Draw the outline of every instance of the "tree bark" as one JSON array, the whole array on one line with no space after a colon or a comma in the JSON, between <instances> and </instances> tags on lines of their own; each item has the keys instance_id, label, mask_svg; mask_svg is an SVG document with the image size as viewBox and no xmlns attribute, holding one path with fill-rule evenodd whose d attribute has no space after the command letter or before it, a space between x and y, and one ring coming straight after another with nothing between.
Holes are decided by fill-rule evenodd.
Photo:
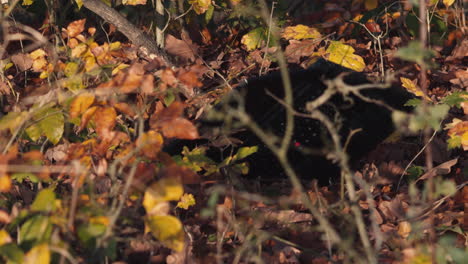
<instances>
[{"instance_id":1,"label":"tree bark","mask_svg":"<svg viewBox=\"0 0 468 264\"><path fill-rule=\"evenodd\" d=\"M83 0L83 5L88 9L99 16L107 22L113 24L117 29L120 32L128 38L131 42L137 46L146 48L149 53L155 54L161 57L168 65L172 65L171 59L169 58L163 50L159 49L155 41L148 36L146 34L131 23L117 11L103 3L101 0Z\"/></svg>"}]
</instances>

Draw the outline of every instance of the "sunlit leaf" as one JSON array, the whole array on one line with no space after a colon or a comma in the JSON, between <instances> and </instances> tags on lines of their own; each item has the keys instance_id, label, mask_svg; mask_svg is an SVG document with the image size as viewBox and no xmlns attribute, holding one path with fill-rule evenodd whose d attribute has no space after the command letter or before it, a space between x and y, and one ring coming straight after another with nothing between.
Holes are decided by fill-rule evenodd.
<instances>
[{"instance_id":1,"label":"sunlit leaf","mask_svg":"<svg viewBox=\"0 0 468 264\"><path fill-rule=\"evenodd\" d=\"M137 147L141 149L142 153L147 157L151 159L152 159L156 158L158 154L161 150L163 145L163 138L161 134L153 130L150 130L139 137L137 141Z\"/></svg>"},{"instance_id":2,"label":"sunlit leaf","mask_svg":"<svg viewBox=\"0 0 468 264\"><path fill-rule=\"evenodd\" d=\"M44 243L33 247L29 252L27 252L24 258L24 264L49 264L51 259L51 255L48 244Z\"/></svg>"},{"instance_id":3,"label":"sunlit leaf","mask_svg":"<svg viewBox=\"0 0 468 264\"><path fill-rule=\"evenodd\" d=\"M177 207L187 210L189 207L195 205L196 203L194 196L192 194L188 194L186 193L181 197L179 202L177 203Z\"/></svg>"},{"instance_id":4,"label":"sunlit leaf","mask_svg":"<svg viewBox=\"0 0 468 264\"><path fill-rule=\"evenodd\" d=\"M204 13L212 6L211 1L212 0L189 0L189 4L190 4L193 6L194 10L197 14L202 14Z\"/></svg>"},{"instance_id":5,"label":"sunlit leaf","mask_svg":"<svg viewBox=\"0 0 468 264\"><path fill-rule=\"evenodd\" d=\"M179 252L183 250L185 243L185 234L182 227L180 220L173 216L168 215L162 216L149 216L146 222L155 238L162 243L167 247Z\"/></svg>"},{"instance_id":6,"label":"sunlit leaf","mask_svg":"<svg viewBox=\"0 0 468 264\"><path fill-rule=\"evenodd\" d=\"M424 94L424 92L420 89L416 83L416 80L413 81L407 78L401 77L400 76L400 80L401 82L403 87L404 87L410 92L419 97L424 97L426 100L431 101L432 101L432 99Z\"/></svg>"},{"instance_id":7,"label":"sunlit leaf","mask_svg":"<svg viewBox=\"0 0 468 264\"><path fill-rule=\"evenodd\" d=\"M72 38L75 37L81 33L82 33L85 27L86 19L80 19L82 20L77 20L70 23L67 27L67 31L68 37Z\"/></svg>"},{"instance_id":8,"label":"sunlit leaf","mask_svg":"<svg viewBox=\"0 0 468 264\"><path fill-rule=\"evenodd\" d=\"M145 208L148 215L154 214L155 207L159 204L164 202L171 201L176 201L180 199L184 192L183 187L181 183L178 179L174 178L164 178L148 187L145 191L143 202L143 205Z\"/></svg>"},{"instance_id":9,"label":"sunlit leaf","mask_svg":"<svg viewBox=\"0 0 468 264\"><path fill-rule=\"evenodd\" d=\"M31 205L31 209L34 211L39 211L50 212L54 210L55 210L55 202L56 196L52 188L48 188L40 191L37 195L34 201Z\"/></svg>"},{"instance_id":10,"label":"sunlit leaf","mask_svg":"<svg viewBox=\"0 0 468 264\"><path fill-rule=\"evenodd\" d=\"M359 72L363 71L366 65L363 58L358 55L354 54L354 49L350 46L342 43L338 41L332 41L327 49L327 53L329 53L329 57L328 60L335 63Z\"/></svg>"},{"instance_id":11,"label":"sunlit leaf","mask_svg":"<svg viewBox=\"0 0 468 264\"><path fill-rule=\"evenodd\" d=\"M283 37L284 38L288 40L293 39L299 40L304 39L313 39L320 38L322 37L320 33L317 29L303 25L300 24L295 26L286 27L282 35Z\"/></svg>"},{"instance_id":12,"label":"sunlit leaf","mask_svg":"<svg viewBox=\"0 0 468 264\"><path fill-rule=\"evenodd\" d=\"M9 175L5 174L1 175L0 176L0 192L9 192L12 186L11 177Z\"/></svg>"},{"instance_id":13,"label":"sunlit leaf","mask_svg":"<svg viewBox=\"0 0 468 264\"><path fill-rule=\"evenodd\" d=\"M93 104L95 100L95 96L93 94L89 93L82 93L75 97L75 98L70 105L70 109L69 114L70 112L70 118L74 118L77 117L83 113Z\"/></svg>"},{"instance_id":14,"label":"sunlit leaf","mask_svg":"<svg viewBox=\"0 0 468 264\"><path fill-rule=\"evenodd\" d=\"M444 0L442 1L444 5L448 8L448 7L452 6L455 1L456 0Z\"/></svg>"}]
</instances>

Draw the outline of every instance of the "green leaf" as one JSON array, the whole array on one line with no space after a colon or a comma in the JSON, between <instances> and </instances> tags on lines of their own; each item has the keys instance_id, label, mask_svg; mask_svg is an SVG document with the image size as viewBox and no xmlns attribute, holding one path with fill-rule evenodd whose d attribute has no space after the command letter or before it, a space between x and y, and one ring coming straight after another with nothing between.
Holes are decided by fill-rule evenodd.
<instances>
[{"instance_id":1,"label":"green leaf","mask_svg":"<svg viewBox=\"0 0 468 264\"><path fill-rule=\"evenodd\" d=\"M4 257L5 259L11 263L23 263L24 253L17 245L12 243L8 243L1 246L0 247L0 256Z\"/></svg>"},{"instance_id":2,"label":"green leaf","mask_svg":"<svg viewBox=\"0 0 468 264\"><path fill-rule=\"evenodd\" d=\"M64 117L59 109L47 106L39 109L35 112L33 117L34 123L26 128L26 132L33 141L37 141L42 135L46 136L48 140L55 144L59 142L63 134L64 130Z\"/></svg>"},{"instance_id":3,"label":"green leaf","mask_svg":"<svg viewBox=\"0 0 468 264\"><path fill-rule=\"evenodd\" d=\"M55 202L56 196L52 188L46 188L48 189L44 189L39 192L31 206L32 211L41 211L50 212L55 210Z\"/></svg>"},{"instance_id":4,"label":"green leaf","mask_svg":"<svg viewBox=\"0 0 468 264\"><path fill-rule=\"evenodd\" d=\"M435 66L435 65L431 60L435 55L435 54L432 50L426 49L422 49L419 41L411 41L408 46L400 48L397 52L396 55L398 57L405 60L418 63L420 65L424 65L429 68L431 68Z\"/></svg>"},{"instance_id":5,"label":"green leaf","mask_svg":"<svg viewBox=\"0 0 468 264\"><path fill-rule=\"evenodd\" d=\"M460 136L455 136L457 135L450 137L447 141L449 151L450 149L454 149L460 147L461 147L462 143L462 137Z\"/></svg>"},{"instance_id":6,"label":"green leaf","mask_svg":"<svg viewBox=\"0 0 468 264\"><path fill-rule=\"evenodd\" d=\"M421 105L421 101L422 103L421 99L419 99L413 98L415 99L411 99L407 101L404 105L405 106L417 107L417 106Z\"/></svg>"},{"instance_id":7,"label":"green leaf","mask_svg":"<svg viewBox=\"0 0 468 264\"><path fill-rule=\"evenodd\" d=\"M39 179L35 174L27 172L24 172L20 173L15 173L11 175L11 179L14 180L15 180L20 183L22 183L25 179L29 179L32 183L38 183L39 181Z\"/></svg>"},{"instance_id":8,"label":"green leaf","mask_svg":"<svg viewBox=\"0 0 468 264\"><path fill-rule=\"evenodd\" d=\"M25 112L9 112L7 115L3 116L0 120L0 131L7 129L9 129L12 134L13 134L18 127L25 121L24 119L29 115Z\"/></svg>"},{"instance_id":9,"label":"green leaf","mask_svg":"<svg viewBox=\"0 0 468 264\"><path fill-rule=\"evenodd\" d=\"M42 132L38 124L33 124L31 125L25 129L26 133L31 139L31 140L36 141L41 137Z\"/></svg>"},{"instance_id":10,"label":"green leaf","mask_svg":"<svg viewBox=\"0 0 468 264\"><path fill-rule=\"evenodd\" d=\"M62 113L58 109L54 108L51 108L44 112L44 114L46 117L39 122L39 125L41 129L45 135L48 139L50 141L54 144L57 144L60 140L63 134L64 130L64 117Z\"/></svg>"},{"instance_id":11,"label":"green leaf","mask_svg":"<svg viewBox=\"0 0 468 264\"><path fill-rule=\"evenodd\" d=\"M29 219L21 226L19 234L22 239L22 243L26 243L28 246L42 242L46 242L50 239L52 231L52 225L49 217L42 215L36 215Z\"/></svg>"},{"instance_id":12,"label":"green leaf","mask_svg":"<svg viewBox=\"0 0 468 264\"><path fill-rule=\"evenodd\" d=\"M233 159L233 161L235 161L243 159L253 154L258 151L258 146L253 146L251 147L244 147L240 148L234 156Z\"/></svg>"},{"instance_id":13,"label":"green leaf","mask_svg":"<svg viewBox=\"0 0 468 264\"><path fill-rule=\"evenodd\" d=\"M88 223L90 224L83 225L79 227L77 231L78 237L83 244L88 248L93 250L96 246L96 240L104 234L106 230L106 226L104 224L98 223Z\"/></svg>"},{"instance_id":14,"label":"green leaf","mask_svg":"<svg viewBox=\"0 0 468 264\"><path fill-rule=\"evenodd\" d=\"M441 102L448 105L452 107L454 106L461 107L460 104L463 102L467 101L468 96L468 92L463 92L465 91L460 92L454 92L451 94L445 97L441 100Z\"/></svg>"}]
</instances>

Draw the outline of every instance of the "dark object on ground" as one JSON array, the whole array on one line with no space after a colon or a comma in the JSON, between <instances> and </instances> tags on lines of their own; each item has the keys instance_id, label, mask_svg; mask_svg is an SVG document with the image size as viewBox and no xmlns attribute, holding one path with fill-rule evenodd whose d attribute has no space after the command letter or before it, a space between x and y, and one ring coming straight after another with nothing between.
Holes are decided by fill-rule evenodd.
<instances>
[{"instance_id":1,"label":"dark object on ground","mask_svg":"<svg viewBox=\"0 0 468 264\"><path fill-rule=\"evenodd\" d=\"M326 114L332 121L336 122L343 146L351 131L358 129L363 129L352 136L347 147L350 163L354 164L391 134L394 130L390 109L381 105L366 101L353 94L347 96L337 93L318 109ZM339 166L325 157L329 153L332 143L329 133L319 121L313 119L301 117L295 117L294 135L288 155L292 167L300 177L310 179L314 178L318 179L320 184L327 184L339 175ZM281 137L284 133L285 115L285 107L269 94L281 99L285 96L280 73L276 72L259 78L251 79L237 88L244 101L246 111L260 127ZM290 73L294 97L294 109L299 112L306 113L305 104L317 98L328 88L323 81L342 76L345 83L353 86L370 83L364 74L351 71L336 64L324 60L320 60L308 69ZM274 155L259 138L249 131L243 131L232 135L243 141L243 146L259 146L258 152L248 158L250 162L250 176L265 178L284 177L285 175L278 161ZM410 111L404 104L413 96L400 87L392 87L387 89L375 88L361 90L361 94L367 98L380 101L394 109ZM233 96L228 101L230 106L237 106Z\"/></svg>"}]
</instances>

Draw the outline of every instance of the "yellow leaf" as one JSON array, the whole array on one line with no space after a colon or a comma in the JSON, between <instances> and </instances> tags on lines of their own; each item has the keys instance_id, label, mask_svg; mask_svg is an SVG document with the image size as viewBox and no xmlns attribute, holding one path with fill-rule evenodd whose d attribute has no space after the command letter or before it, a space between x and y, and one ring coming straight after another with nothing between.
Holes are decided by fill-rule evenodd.
<instances>
[{"instance_id":1,"label":"yellow leaf","mask_svg":"<svg viewBox=\"0 0 468 264\"><path fill-rule=\"evenodd\" d=\"M0 192L6 192L10 191L12 184L10 175L4 174L0 176Z\"/></svg>"},{"instance_id":2,"label":"yellow leaf","mask_svg":"<svg viewBox=\"0 0 468 264\"><path fill-rule=\"evenodd\" d=\"M463 148L465 151L468 150L468 131L464 133L461 138L461 144Z\"/></svg>"},{"instance_id":3,"label":"yellow leaf","mask_svg":"<svg viewBox=\"0 0 468 264\"><path fill-rule=\"evenodd\" d=\"M431 101L433 101L429 97L424 95L423 91L418 87L415 79L414 81L407 78L401 77L400 76L400 80L401 82L403 87L404 87L410 92L419 97L424 97L426 100Z\"/></svg>"},{"instance_id":4,"label":"yellow leaf","mask_svg":"<svg viewBox=\"0 0 468 264\"><path fill-rule=\"evenodd\" d=\"M195 205L196 203L194 196L192 194L188 194L186 193L181 197L179 203L178 201L177 207L187 210L189 207Z\"/></svg>"},{"instance_id":5,"label":"yellow leaf","mask_svg":"<svg viewBox=\"0 0 468 264\"><path fill-rule=\"evenodd\" d=\"M96 224L101 224L105 226L108 226L110 221L109 222L109 218L104 216L95 216L97 217L92 217L89 219L89 223Z\"/></svg>"},{"instance_id":6,"label":"yellow leaf","mask_svg":"<svg viewBox=\"0 0 468 264\"><path fill-rule=\"evenodd\" d=\"M23 0L22 5L24 6L28 6L32 5L34 1L32 0Z\"/></svg>"},{"instance_id":7,"label":"yellow leaf","mask_svg":"<svg viewBox=\"0 0 468 264\"><path fill-rule=\"evenodd\" d=\"M41 58L34 59L33 63L32 68L35 72L39 72L46 68L47 64L47 61L45 57L39 57Z\"/></svg>"},{"instance_id":8,"label":"yellow leaf","mask_svg":"<svg viewBox=\"0 0 468 264\"><path fill-rule=\"evenodd\" d=\"M74 98L70 106L70 118L74 118L77 117L83 113L94 103L95 97L93 94L89 93L83 93Z\"/></svg>"},{"instance_id":9,"label":"yellow leaf","mask_svg":"<svg viewBox=\"0 0 468 264\"><path fill-rule=\"evenodd\" d=\"M293 39L299 40L304 39L312 39L321 38L321 34L320 33L317 29L313 28L303 25L300 24L295 26L286 27L282 35L283 37L284 38L288 40Z\"/></svg>"},{"instance_id":10,"label":"yellow leaf","mask_svg":"<svg viewBox=\"0 0 468 264\"><path fill-rule=\"evenodd\" d=\"M451 6L455 1L456 0L443 0L443 3L447 8Z\"/></svg>"},{"instance_id":11,"label":"yellow leaf","mask_svg":"<svg viewBox=\"0 0 468 264\"><path fill-rule=\"evenodd\" d=\"M350 46L342 43L338 41L332 41L326 51L329 55L328 60L335 63L359 72L363 71L366 65L363 58L358 55L354 54L354 49Z\"/></svg>"},{"instance_id":12,"label":"yellow leaf","mask_svg":"<svg viewBox=\"0 0 468 264\"><path fill-rule=\"evenodd\" d=\"M121 46L121 43L118 41L114 42L113 42L109 44L109 50L112 51L118 50Z\"/></svg>"},{"instance_id":13,"label":"yellow leaf","mask_svg":"<svg viewBox=\"0 0 468 264\"><path fill-rule=\"evenodd\" d=\"M36 50L32 52L31 52L29 56L34 60L40 58L45 57L46 53L43 49L38 49Z\"/></svg>"},{"instance_id":14,"label":"yellow leaf","mask_svg":"<svg viewBox=\"0 0 468 264\"><path fill-rule=\"evenodd\" d=\"M34 246L25 256L23 263L26 264L49 264L50 262L51 256L49 248L47 244L39 244L41 245Z\"/></svg>"},{"instance_id":15,"label":"yellow leaf","mask_svg":"<svg viewBox=\"0 0 468 264\"><path fill-rule=\"evenodd\" d=\"M146 0L124 0L121 2L125 5L144 5L146 4Z\"/></svg>"},{"instance_id":16,"label":"yellow leaf","mask_svg":"<svg viewBox=\"0 0 468 264\"><path fill-rule=\"evenodd\" d=\"M375 9L378 5L378 0L365 0L364 3L366 10L370 10Z\"/></svg>"},{"instance_id":17,"label":"yellow leaf","mask_svg":"<svg viewBox=\"0 0 468 264\"><path fill-rule=\"evenodd\" d=\"M112 75L114 76L115 75L121 70L129 67L129 65L124 63L122 63L118 64L112 71Z\"/></svg>"},{"instance_id":18,"label":"yellow leaf","mask_svg":"<svg viewBox=\"0 0 468 264\"><path fill-rule=\"evenodd\" d=\"M200 15L201 14L205 13L211 6L211 0L189 0L189 5L190 3L193 7L195 12Z\"/></svg>"},{"instance_id":19,"label":"yellow leaf","mask_svg":"<svg viewBox=\"0 0 468 264\"><path fill-rule=\"evenodd\" d=\"M245 45L246 46L248 51L251 51L256 49L260 47L266 38L265 36L265 32L263 28L257 28L253 30L244 35L241 40L241 43Z\"/></svg>"},{"instance_id":20,"label":"yellow leaf","mask_svg":"<svg viewBox=\"0 0 468 264\"><path fill-rule=\"evenodd\" d=\"M71 57L74 58L80 57L88 51L88 47L85 43L81 43L79 44L71 50Z\"/></svg>"},{"instance_id":21,"label":"yellow leaf","mask_svg":"<svg viewBox=\"0 0 468 264\"><path fill-rule=\"evenodd\" d=\"M159 240L163 244L167 247L176 251L179 252L183 250L185 242L185 234L182 227L180 220L173 216L168 215L164 216L151 216L147 218L147 224L155 238Z\"/></svg>"},{"instance_id":22,"label":"yellow leaf","mask_svg":"<svg viewBox=\"0 0 468 264\"><path fill-rule=\"evenodd\" d=\"M183 187L178 179L170 178L164 178L148 187L145 192L144 196L143 205L148 213L154 212L157 205L164 202L171 201L178 201L183 194Z\"/></svg>"},{"instance_id":23,"label":"yellow leaf","mask_svg":"<svg viewBox=\"0 0 468 264\"><path fill-rule=\"evenodd\" d=\"M0 231L0 246L4 245L5 244L11 243L12 241L11 237L10 236L6 230L2 229Z\"/></svg>"}]
</instances>

